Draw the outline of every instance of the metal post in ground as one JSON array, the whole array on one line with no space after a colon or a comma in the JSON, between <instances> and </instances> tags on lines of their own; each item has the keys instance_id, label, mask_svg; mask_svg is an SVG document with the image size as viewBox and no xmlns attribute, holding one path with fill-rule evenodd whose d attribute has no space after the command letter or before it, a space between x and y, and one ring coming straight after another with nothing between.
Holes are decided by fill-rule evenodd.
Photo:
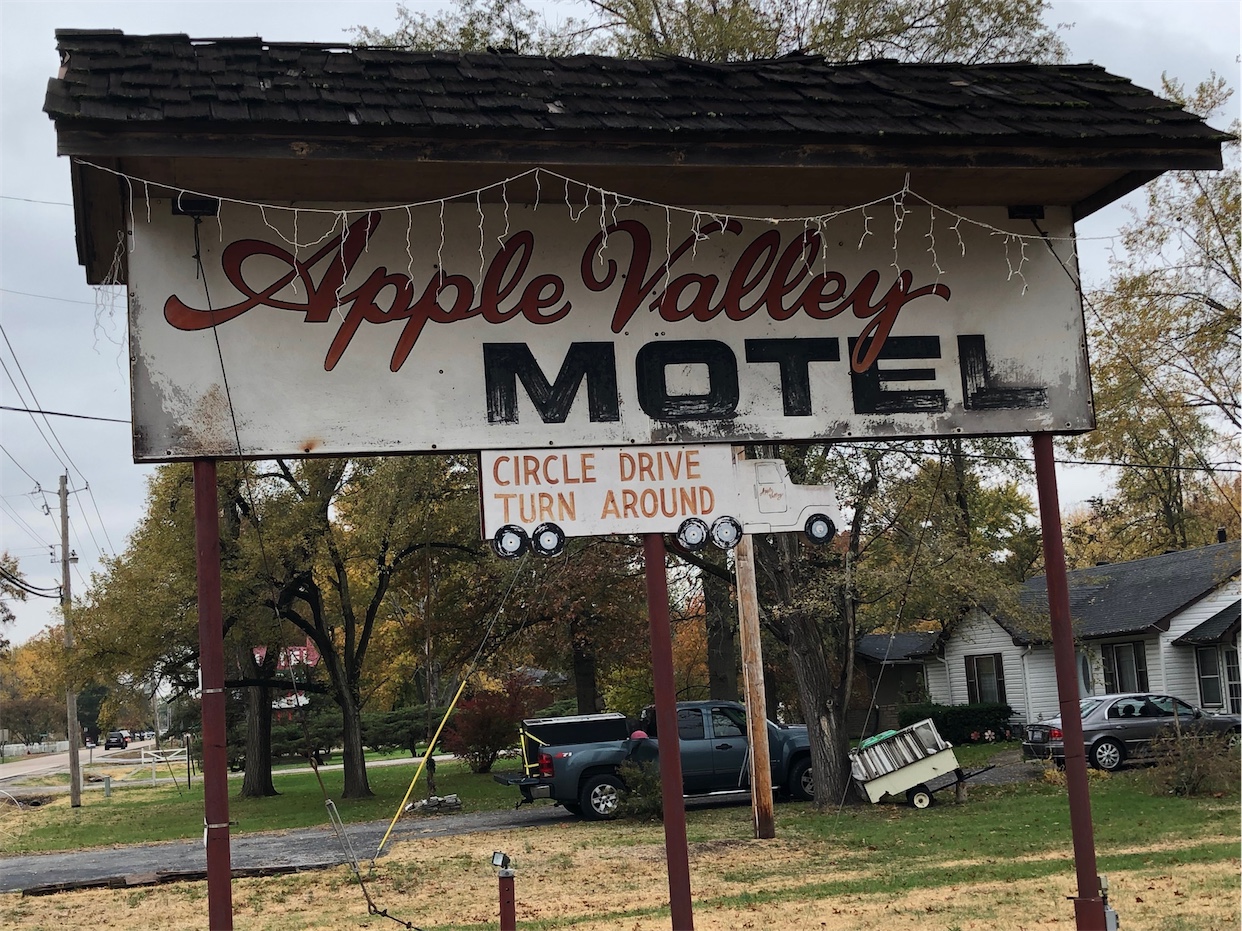
<instances>
[{"instance_id":1,"label":"metal post in ground","mask_svg":"<svg viewBox=\"0 0 1242 931\"><path fill-rule=\"evenodd\" d=\"M1077 931L1106 931L1105 907L1101 892L1096 860L1074 649L1074 636L1072 631L1052 434L1041 433L1033 436L1034 455L1056 679L1065 751L1065 771L1078 890L1074 899Z\"/></svg>"},{"instance_id":2,"label":"metal post in ground","mask_svg":"<svg viewBox=\"0 0 1242 931\"><path fill-rule=\"evenodd\" d=\"M499 888L499 931L516 931L516 911L515 907L514 870L510 868L500 869L498 876Z\"/></svg>"},{"instance_id":3,"label":"metal post in ground","mask_svg":"<svg viewBox=\"0 0 1242 931\"><path fill-rule=\"evenodd\" d=\"M193 462L201 683L201 698L205 831L208 895L208 918L210 931L233 931L225 714L224 671L217 473L214 460L199 459Z\"/></svg>"},{"instance_id":4,"label":"metal post in ground","mask_svg":"<svg viewBox=\"0 0 1242 931\"><path fill-rule=\"evenodd\" d=\"M658 740L660 747L660 770L672 931L694 931L688 858L688 847L680 754L666 569L666 553L662 535L648 532L644 537L646 593L648 605Z\"/></svg>"}]
</instances>

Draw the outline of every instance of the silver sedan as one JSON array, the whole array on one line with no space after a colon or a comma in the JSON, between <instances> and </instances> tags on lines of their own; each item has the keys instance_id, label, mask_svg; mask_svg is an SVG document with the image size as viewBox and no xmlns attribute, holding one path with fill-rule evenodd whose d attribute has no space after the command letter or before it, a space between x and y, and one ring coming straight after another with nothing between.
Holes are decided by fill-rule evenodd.
<instances>
[{"instance_id":1,"label":"silver sedan","mask_svg":"<svg viewBox=\"0 0 1242 931\"><path fill-rule=\"evenodd\" d=\"M1179 731L1196 736L1223 734L1236 741L1242 721L1238 714L1208 713L1172 696L1147 693L1123 693L1089 697L1080 702L1085 750L1088 761L1094 767L1109 771L1117 769L1125 760L1146 755L1157 735ZM1059 716L1048 721L1027 725L1023 747L1024 757L1030 759L1048 759L1063 765L1065 754L1063 730Z\"/></svg>"}]
</instances>

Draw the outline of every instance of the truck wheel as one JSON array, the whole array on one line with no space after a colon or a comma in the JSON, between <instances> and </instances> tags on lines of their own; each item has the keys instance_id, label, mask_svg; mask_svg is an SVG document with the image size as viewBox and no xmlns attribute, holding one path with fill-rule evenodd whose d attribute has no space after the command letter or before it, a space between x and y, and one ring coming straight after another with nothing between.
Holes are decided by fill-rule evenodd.
<instances>
[{"instance_id":1,"label":"truck wheel","mask_svg":"<svg viewBox=\"0 0 1242 931\"><path fill-rule=\"evenodd\" d=\"M907 790L907 800L910 805L917 809L925 809L932 804L932 794L926 785L920 785Z\"/></svg>"},{"instance_id":2,"label":"truck wheel","mask_svg":"<svg viewBox=\"0 0 1242 931\"><path fill-rule=\"evenodd\" d=\"M792 798L802 801L810 801L814 799L814 780L811 759L803 757L793 764L788 781L788 790Z\"/></svg>"},{"instance_id":3,"label":"truck wheel","mask_svg":"<svg viewBox=\"0 0 1242 931\"><path fill-rule=\"evenodd\" d=\"M610 820L617 816L623 785L619 778L610 774L598 774L588 778L584 784L580 793L579 800L583 817L589 820Z\"/></svg>"},{"instance_id":4,"label":"truck wheel","mask_svg":"<svg viewBox=\"0 0 1242 931\"><path fill-rule=\"evenodd\" d=\"M821 544L830 542L836 533L836 528L832 520L825 515L816 513L810 516L805 523L804 530L805 535L812 543Z\"/></svg>"}]
</instances>

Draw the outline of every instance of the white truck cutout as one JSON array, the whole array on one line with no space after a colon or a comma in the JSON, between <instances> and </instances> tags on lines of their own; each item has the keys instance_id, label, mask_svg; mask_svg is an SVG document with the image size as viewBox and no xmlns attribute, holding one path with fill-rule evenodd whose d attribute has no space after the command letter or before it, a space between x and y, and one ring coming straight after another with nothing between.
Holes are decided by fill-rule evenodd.
<instances>
[{"instance_id":1,"label":"white truck cutout","mask_svg":"<svg viewBox=\"0 0 1242 931\"><path fill-rule=\"evenodd\" d=\"M730 446L693 447L630 447L597 449L484 451L480 455L482 537L491 541L496 554L510 559L530 550L547 557L561 553L566 537L651 532L676 534L680 545L693 552L710 542L726 550L736 545L743 533L761 534L801 530L816 544L831 541L843 523L832 485L802 486L791 481L785 463L779 459L733 460Z\"/></svg>"}]
</instances>

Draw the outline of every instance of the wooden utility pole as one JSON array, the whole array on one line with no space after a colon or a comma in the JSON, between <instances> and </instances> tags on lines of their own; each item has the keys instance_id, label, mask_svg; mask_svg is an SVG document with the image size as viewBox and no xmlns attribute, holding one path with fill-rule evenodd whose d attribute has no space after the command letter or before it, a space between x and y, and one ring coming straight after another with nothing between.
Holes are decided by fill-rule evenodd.
<instances>
[{"instance_id":1,"label":"wooden utility pole","mask_svg":"<svg viewBox=\"0 0 1242 931\"><path fill-rule=\"evenodd\" d=\"M751 535L743 533L734 552L744 692L749 746L749 777L752 793L752 806L755 838L775 838L772 783L762 654L753 543ZM734 460L746 458L743 447L734 447Z\"/></svg>"},{"instance_id":2,"label":"wooden utility pole","mask_svg":"<svg viewBox=\"0 0 1242 931\"><path fill-rule=\"evenodd\" d=\"M59 479L59 494L61 525L61 567L62 573L61 600L66 661L72 655L73 645L71 610L70 566L72 561L69 546L68 498L68 481L66 473ZM71 684L67 687L66 696L71 808L81 807L81 779L79 749L80 743L76 693Z\"/></svg>"}]
</instances>

